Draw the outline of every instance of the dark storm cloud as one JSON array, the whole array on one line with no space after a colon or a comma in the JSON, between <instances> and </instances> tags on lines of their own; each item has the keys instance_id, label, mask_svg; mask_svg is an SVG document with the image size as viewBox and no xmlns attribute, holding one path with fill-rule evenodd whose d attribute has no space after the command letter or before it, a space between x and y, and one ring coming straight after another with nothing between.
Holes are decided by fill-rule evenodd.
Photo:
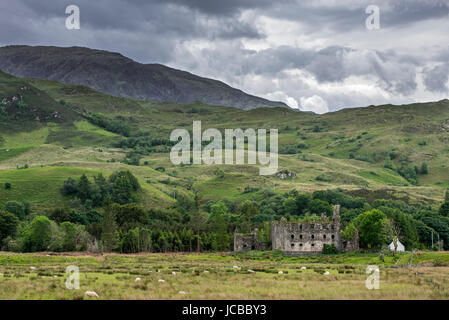
<instances>
[{"instance_id":1,"label":"dark storm cloud","mask_svg":"<svg viewBox=\"0 0 449 320\"><path fill-rule=\"evenodd\" d=\"M170 4L185 6L195 10L197 10L206 14L222 16L228 16L233 15L244 9L255 9L268 10L274 7L284 4L295 3L295 0L222 0L218 1L208 0L157 0L157 2L164 3L172 3Z\"/></svg>"},{"instance_id":2,"label":"dark storm cloud","mask_svg":"<svg viewBox=\"0 0 449 320\"><path fill-rule=\"evenodd\" d=\"M165 1L155 0L151 1L131 0L79 0L75 3L80 7L83 25L98 29L117 29L125 31L153 31L152 36L157 36L157 33L172 33L186 37L206 37L210 35L227 38L232 37L257 37L261 36L254 27L235 18L226 16L215 18L214 30L210 30L211 25L206 23L207 19L201 12L197 12L184 4L183 1ZM11 11L16 7L26 8L27 14L31 14L36 18L61 18L67 6L74 3L70 0L48 0L43 2L32 0L20 0L7 6ZM213 3L226 3L219 1L206 1Z\"/></svg>"},{"instance_id":3,"label":"dark storm cloud","mask_svg":"<svg viewBox=\"0 0 449 320\"><path fill-rule=\"evenodd\" d=\"M365 27L365 21L368 16L365 11L368 6L375 5L379 7L382 27L387 28L404 26L426 20L448 17L449 13L449 2L445 0L342 0L333 2L329 1L304 1L297 0L282 3L267 10L263 11L263 14L281 19L285 19L302 23L309 32L318 33L325 28L349 32L355 30L363 30Z\"/></svg>"},{"instance_id":4,"label":"dark storm cloud","mask_svg":"<svg viewBox=\"0 0 449 320\"><path fill-rule=\"evenodd\" d=\"M387 11L383 18L386 26L403 25L410 23L415 23L419 21L448 17L449 13L449 4L447 0L399 0L395 1L391 1L390 7Z\"/></svg>"},{"instance_id":5,"label":"dark storm cloud","mask_svg":"<svg viewBox=\"0 0 449 320\"><path fill-rule=\"evenodd\" d=\"M225 15L212 18L200 10L195 10L181 3L172 3L156 0L152 1L102 0L76 0L81 12L81 30L75 33L65 30L65 8L74 2L70 0L49 0L45 1L23 0L7 3L0 13L0 45L13 44L69 45L73 44L121 52L142 62L155 62L168 63L173 57L173 53L179 43L188 40L201 40L212 41L216 39L223 39L227 40L247 38L259 39L265 36L256 27L234 16Z\"/></svg>"}]
</instances>

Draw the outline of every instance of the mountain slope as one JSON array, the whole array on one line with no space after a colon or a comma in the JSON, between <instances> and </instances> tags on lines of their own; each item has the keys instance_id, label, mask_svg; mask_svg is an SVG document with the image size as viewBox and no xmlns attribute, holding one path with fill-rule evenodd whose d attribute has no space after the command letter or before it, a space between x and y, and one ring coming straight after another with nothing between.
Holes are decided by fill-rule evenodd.
<instances>
[{"instance_id":1,"label":"mountain slope","mask_svg":"<svg viewBox=\"0 0 449 320\"><path fill-rule=\"evenodd\" d=\"M174 69L158 64L140 64L117 53L78 47L65 48L55 47L8 46L0 48L0 69L6 72L19 77L48 79L70 84L76 84L88 86L98 91L115 96L133 98L141 100L184 102L200 101L208 104L234 107L246 110L263 107L288 107L284 103L271 101L247 94L240 90L235 89L222 82L197 76L187 72Z\"/></svg>"},{"instance_id":2,"label":"mountain slope","mask_svg":"<svg viewBox=\"0 0 449 320\"><path fill-rule=\"evenodd\" d=\"M0 71L0 124L4 124L6 128L16 123L20 123L25 127L29 127L31 123L45 123L49 122L62 123L67 123L71 122L80 116L60 103L57 102L44 92L35 87L28 82L22 79L16 78L10 75Z\"/></svg>"},{"instance_id":3,"label":"mountain slope","mask_svg":"<svg viewBox=\"0 0 449 320\"><path fill-rule=\"evenodd\" d=\"M79 85L69 85L50 80L17 78L0 72L0 101L22 96L21 108L16 100L0 118L0 185L13 182L11 191L0 187L0 206L11 200L29 199L37 206L45 207L43 199L52 199L56 205L70 205L67 198L61 197L59 191L62 181L73 175L79 176L83 172L102 172L106 177L116 170L131 170L143 185L145 204L153 208L172 205L179 193L189 194L194 190L199 191L204 202L223 199L242 201L249 199L262 199L274 191L279 194L295 189L302 192L340 188L351 194L372 199L383 198L400 199L410 203L424 203L435 204L443 199L445 190L449 187L449 100L398 106L387 105L343 110L323 115L304 113L285 108L265 108L246 111L228 107L211 106L199 103L164 103L113 97ZM168 145L164 145L173 130L179 128L191 129L194 120L202 120L202 129L217 128L222 132L229 128L279 128L279 171L288 170L297 176L292 179L282 179L276 175L260 177L257 165L192 165L178 166L171 164ZM129 127L129 137L115 128L117 124ZM216 177L218 167L226 173L224 178ZM104 122L92 121L94 115L103 117ZM43 114L37 122L35 112ZM61 117L51 118L56 110ZM426 174L422 169L424 162L428 169ZM136 154L139 159L131 162Z\"/></svg>"}]
</instances>

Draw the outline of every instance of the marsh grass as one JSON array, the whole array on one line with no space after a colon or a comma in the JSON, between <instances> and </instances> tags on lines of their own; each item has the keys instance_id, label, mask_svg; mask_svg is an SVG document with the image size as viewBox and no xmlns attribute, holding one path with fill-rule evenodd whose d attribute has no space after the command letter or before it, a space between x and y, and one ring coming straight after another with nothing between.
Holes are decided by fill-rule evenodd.
<instances>
[{"instance_id":1,"label":"marsh grass","mask_svg":"<svg viewBox=\"0 0 449 320\"><path fill-rule=\"evenodd\" d=\"M378 264L381 270L380 281L380 290L369 290L365 288L366 267L373 260L373 256L368 254L358 254L336 255L331 259L335 263L329 263L328 257L318 256L286 257L274 252L276 259L266 252L260 254L262 258L254 259L242 254L227 253L213 254L157 254L135 255L78 256L74 255L46 256L38 254L0 254L0 299L96 299L83 296L86 290L98 292L100 299L449 299L449 261L446 253L419 253L416 260L419 265L398 268L394 261ZM69 290L65 288L66 275L65 268L69 265L77 265L80 269L80 290ZM398 261L406 261L408 253L399 256ZM435 261L441 266L433 267ZM142 281L134 281L138 276ZM162 278L166 282L158 282ZM240 269L232 268L239 265ZM330 275L323 275L327 271Z\"/></svg>"}]
</instances>

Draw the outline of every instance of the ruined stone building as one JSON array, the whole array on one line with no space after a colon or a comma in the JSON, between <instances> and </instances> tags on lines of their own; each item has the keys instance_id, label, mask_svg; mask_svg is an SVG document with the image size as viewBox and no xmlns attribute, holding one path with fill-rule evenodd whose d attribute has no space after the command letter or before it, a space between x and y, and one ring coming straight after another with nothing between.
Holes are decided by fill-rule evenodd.
<instances>
[{"instance_id":1,"label":"ruined stone building","mask_svg":"<svg viewBox=\"0 0 449 320\"><path fill-rule=\"evenodd\" d=\"M341 252L354 251L359 249L358 234L356 231L355 238L349 241L341 239L340 230L340 205L335 205L331 222L327 219L326 214L323 213L320 221L310 222L288 222L283 217L280 222L274 220L271 224L271 234L272 250L280 250L287 254L306 254L321 253L325 244L333 245ZM262 245L258 241L256 232L248 235L234 234L234 250L238 251L261 250Z\"/></svg>"},{"instance_id":2,"label":"ruined stone building","mask_svg":"<svg viewBox=\"0 0 449 320\"><path fill-rule=\"evenodd\" d=\"M266 250L267 248L265 244L265 243L259 241L258 238L258 231L256 228L255 231L251 233L247 234L240 234L236 232L234 234L234 251L240 251L261 250Z\"/></svg>"}]
</instances>

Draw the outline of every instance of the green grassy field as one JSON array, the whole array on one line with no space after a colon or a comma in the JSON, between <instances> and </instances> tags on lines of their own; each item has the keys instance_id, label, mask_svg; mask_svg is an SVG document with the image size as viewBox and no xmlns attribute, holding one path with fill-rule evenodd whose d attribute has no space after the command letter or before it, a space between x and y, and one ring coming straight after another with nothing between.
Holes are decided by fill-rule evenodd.
<instances>
[{"instance_id":1,"label":"green grassy field","mask_svg":"<svg viewBox=\"0 0 449 320\"><path fill-rule=\"evenodd\" d=\"M411 254L407 253L394 256L386 256L382 262L376 254L350 254L289 257L276 252L253 252L247 253L185 254L159 254L91 256L82 254L22 254L0 253L0 299L356 299L449 299L449 257L448 253L426 252L414 253L413 265L409 265L411 261ZM365 285L367 265L378 265L380 272L380 290L368 290ZM68 276L65 272L67 266L77 266L80 271L80 290L68 290L65 285ZM85 291L95 291L100 298L90 298L85 295Z\"/></svg>"}]
</instances>

